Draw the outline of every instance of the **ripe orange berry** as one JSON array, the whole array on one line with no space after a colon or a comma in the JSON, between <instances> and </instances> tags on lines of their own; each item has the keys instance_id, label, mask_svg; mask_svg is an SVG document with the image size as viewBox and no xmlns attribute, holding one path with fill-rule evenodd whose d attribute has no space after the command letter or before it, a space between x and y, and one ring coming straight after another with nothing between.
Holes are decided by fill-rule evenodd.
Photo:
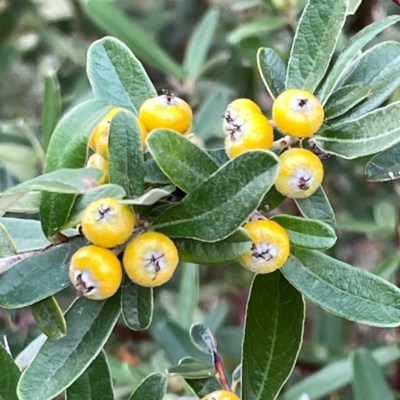
<instances>
[{"instance_id":1,"label":"ripe orange berry","mask_svg":"<svg viewBox=\"0 0 400 400\"><path fill-rule=\"evenodd\" d=\"M270 273L283 266L289 256L290 248L289 237L284 228L274 221L264 219L252 221L244 225L244 229L246 230L253 242L252 248L239 259L239 262L248 269L256 273Z\"/></svg>"},{"instance_id":2,"label":"ripe orange berry","mask_svg":"<svg viewBox=\"0 0 400 400\"><path fill-rule=\"evenodd\" d=\"M143 286L152 287L161 285L168 281L172 276L179 262L178 252L172 240L164 234L156 232L145 232L132 240L126 248L123 258L123 266L130 279L137 284Z\"/></svg>"},{"instance_id":3,"label":"ripe orange berry","mask_svg":"<svg viewBox=\"0 0 400 400\"><path fill-rule=\"evenodd\" d=\"M313 194L321 184L323 179L324 174L323 165L320 159L313 153L307 149L297 148L292 148L283 153L279 156L280 162L280 169L275 184L276 189L282 194L288 197L295 198L305 198Z\"/></svg>"},{"instance_id":4,"label":"ripe orange berry","mask_svg":"<svg viewBox=\"0 0 400 400\"><path fill-rule=\"evenodd\" d=\"M126 241L133 231L135 223L135 216L129 205L119 203L118 198L104 198L93 202L83 211L81 224L83 232L87 239L96 245L108 248L116 246Z\"/></svg>"},{"instance_id":5,"label":"ripe orange berry","mask_svg":"<svg viewBox=\"0 0 400 400\"><path fill-rule=\"evenodd\" d=\"M287 134L292 136L303 137L307 137L312 135L319 129L323 122L324 118L324 110L318 99L311 93L305 90L295 89L289 89L280 94L273 103L272 112L272 116L278 129Z\"/></svg>"},{"instance_id":6,"label":"ripe orange berry","mask_svg":"<svg viewBox=\"0 0 400 400\"><path fill-rule=\"evenodd\" d=\"M115 294L121 284L122 278L122 266L116 255L110 250L94 245L90 245L81 248L72 255L69 271L69 275L72 282L76 289L83 295L91 299L98 300L105 299Z\"/></svg>"},{"instance_id":7,"label":"ripe orange berry","mask_svg":"<svg viewBox=\"0 0 400 400\"><path fill-rule=\"evenodd\" d=\"M235 393L225 390L219 390L208 394L201 399L202 400L240 400L240 399Z\"/></svg>"},{"instance_id":8,"label":"ripe orange berry","mask_svg":"<svg viewBox=\"0 0 400 400\"><path fill-rule=\"evenodd\" d=\"M99 182L99 185L104 184L109 182L108 161L104 158L98 153L93 153L89 158L86 165L88 167L97 168L103 171L103 176Z\"/></svg>"},{"instance_id":9,"label":"ripe orange berry","mask_svg":"<svg viewBox=\"0 0 400 400\"><path fill-rule=\"evenodd\" d=\"M165 94L154 98L147 99L140 108L139 113L139 118L146 128L148 132L158 128L166 128L171 129L180 133L184 133L188 131L191 126L192 120L192 110L188 103L181 99L175 96L169 91L165 91Z\"/></svg>"},{"instance_id":10,"label":"ripe orange berry","mask_svg":"<svg viewBox=\"0 0 400 400\"><path fill-rule=\"evenodd\" d=\"M230 158L233 158L244 152L249 150L268 149L271 147L273 140L273 129L268 119L261 113L250 112L245 114L240 114L233 123L231 123L229 128L226 132L225 147L227 154Z\"/></svg>"}]
</instances>

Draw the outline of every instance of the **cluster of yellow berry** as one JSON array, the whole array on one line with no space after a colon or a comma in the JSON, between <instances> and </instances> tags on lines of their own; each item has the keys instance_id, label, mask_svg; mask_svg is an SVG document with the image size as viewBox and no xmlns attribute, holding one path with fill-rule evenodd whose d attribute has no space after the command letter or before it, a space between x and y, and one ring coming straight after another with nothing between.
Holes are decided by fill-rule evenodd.
<instances>
[{"instance_id":1,"label":"cluster of yellow berry","mask_svg":"<svg viewBox=\"0 0 400 400\"><path fill-rule=\"evenodd\" d=\"M202 400L240 400L240 398L234 393L227 390L219 390L208 394L201 399Z\"/></svg>"},{"instance_id":2,"label":"cluster of yellow berry","mask_svg":"<svg viewBox=\"0 0 400 400\"><path fill-rule=\"evenodd\" d=\"M225 146L228 157L233 158L248 150L269 149L273 146L273 126L267 118L262 113L258 105L249 99L239 98L229 104L224 115L223 129L226 135ZM300 138L309 137L315 133L322 125L324 117L324 110L317 98L310 91L291 89L280 94L273 103L272 112L273 123L281 132L293 138L293 142L299 142ZM287 260L290 250L289 238L284 228L275 222L267 219L260 219L247 223L244 227L253 241L252 249L239 259L240 263L252 271L258 273L268 273L280 268ZM315 192L321 184L324 172L321 160L311 151L303 148L293 147L283 152L280 156L279 171L275 183L275 188L283 195L294 198L306 198ZM285 141L285 145L290 144L290 140Z\"/></svg>"}]
</instances>

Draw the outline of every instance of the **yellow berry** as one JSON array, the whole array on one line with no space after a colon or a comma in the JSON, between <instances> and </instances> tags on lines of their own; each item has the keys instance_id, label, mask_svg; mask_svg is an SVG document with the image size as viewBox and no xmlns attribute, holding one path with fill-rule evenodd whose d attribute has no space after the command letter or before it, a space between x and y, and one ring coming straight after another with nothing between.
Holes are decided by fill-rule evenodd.
<instances>
[{"instance_id":1,"label":"yellow berry","mask_svg":"<svg viewBox=\"0 0 400 400\"><path fill-rule=\"evenodd\" d=\"M93 153L89 158L86 165L88 167L97 168L103 171L103 176L99 182L99 185L104 184L109 182L108 161L98 153Z\"/></svg>"},{"instance_id":2,"label":"yellow berry","mask_svg":"<svg viewBox=\"0 0 400 400\"><path fill-rule=\"evenodd\" d=\"M225 147L227 154L230 158L233 158L244 152L249 150L268 149L271 147L273 140L273 130L272 126L266 117L260 113L250 112L252 113L241 114L236 118L235 122L231 124L230 129L226 131Z\"/></svg>"},{"instance_id":3,"label":"yellow berry","mask_svg":"<svg viewBox=\"0 0 400 400\"><path fill-rule=\"evenodd\" d=\"M90 245L81 248L75 252L71 259L69 274L71 280L76 289L83 295L91 299L98 300L109 298L117 291L121 284L122 278L122 267L120 262L116 255L110 250L94 245Z\"/></svg>"},{"instance_id":4,"label":"yellow berry","mask_svg":"<svg viewBox=\"0 0 400 400\"><path fill-rule=\"evenodd\" d=\"M293 148L288 150L279 156L280 162L280 169L275 184L276 189L282 194L288 197L295 198L305 198L313 194L321 184L323 179L324 174L323 165L320 159L313 153L307 149L297 148Z\"/></svg>"},{"instance_id":5,"label":"yellow berry","mask_svg":"<svg viewBox=\"0 0 400 400\"><path fill-rule=\"evenodd\" d=\"M83 232L87 239L96 245L108 248L116 246L126 241L132 233L135 222L135 215L129 206L125 204L121 204L117 198L104 198L93 202L83 211L81 224Z\"/></svg>"},{"instance_id":6,"label":"yellow berry","mask_svg":"<svg viewBox=\"0 0 400 400\"><path fill-rule=\"evenodd\" d=\"M224 115L223 129L225 132L229 131L234 124L237 118L246 114L247 113L255 113L262 114L260 107L256 103L249 99L245 98L239 98L229 103Z\"/></svg>"},{"instance_id":7,"label":"yellow berry","mask_svg":"<svg viewBox=\"0 0 400 400\"><path fill-rule=\"evenodd\" d=\"M319 129L323 122L324 118L324 110L318 99L311 93L305 90L295 89L289 89L280 94L273 103L272 112L272 116L278 129L287 134L292 136L303 137L307 137L312 135Z\"/></svg>"},{"instance_id":8,"label":"yellow berry","mask_svg":"<svg viewBox=\"0 0 400 400\"><path fill-rule=\"evenodd\" d=\"M208 394L201 399L202 400L240 400L240 399L235 393L225 390L219 390Z\"/></svg>"},{"instance_id":9,"label":"yellow berry","mask_svg":"<svg viewBox=\"0 0 400 400\"><path fill-rule=\"evenodd\" d=\"M251 249L240 258L239 262L248 269L256 273L270 273L283 266L289 255L290 249L289 238L284 228L274 221L261 219L249 222L244 227L252 240L253 244Z\"/></svg>"},{"instance_id":10,"label":"yellow berry","mask_svg":"<svg viewBox=\"0 0 400 400\"><path fill-rule=\"evenodd\" d=\"M192 120L192 110L188 103L181 99L173 95L170 91L166 91L165 94L154 98L147 99L140 108L139 113L139 118L146 128L148 132L158 128L166 128L174 130L180 133L184 133L188 131L191 126Z\"/></svg>"},{"instance_id":11,"label":"yellow berry","mask_svg":"<svg viewBox=\"0 0 400 400\"><path fill-rule=\"evenodd\" d=\"M168 281L172 276L179 262L178 252L172 240L162 233L154 232L145 232L132 240L126 248L123 258L123 266L127 274L132 281L141 286L153 287L161 285Z\"/></svg>"}]
</instances>

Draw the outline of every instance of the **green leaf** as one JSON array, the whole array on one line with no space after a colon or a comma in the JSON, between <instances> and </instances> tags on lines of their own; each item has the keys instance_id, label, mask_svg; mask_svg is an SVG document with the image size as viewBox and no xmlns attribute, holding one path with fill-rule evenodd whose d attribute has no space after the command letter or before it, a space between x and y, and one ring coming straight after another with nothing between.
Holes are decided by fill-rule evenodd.
<instances>
[{"instance_id":1,"label":"green leaf","mask_svg":"<svg viewBox=\"0 0 400 400\"><path fill-rule=\"evenodd\" d=\"M286 84L287 89L295 88L300 89L305 89L313 93L324 76L336 46L337 41L345 21L347 8L347 0L328 0L324 1L316 0L310 0L304 10L299 22L292 47L288 65Z\"/></svg>"},{"instance_id":2,"label":"green leaf","mask_svg":"<svg viewBox=\"0 0 400 400\"><path fill-rule=\"evenodd\" d=\"M47 339L32 362L23 373L17 388L19 400L49 400L56 396L72 384L87 368L100 352L111 333L120 313L120 304L119 293L108 300L91 300L84 297L78 298L66 312L65 317L68 328L67 335L58 340Z\"/></svg>"},{"instance_id":3,"label":"green leaf","mask_svg":"<svg viewBox=\"0 0 400 400\"><path fill-rule=\"evenodd\" d=\"M372 272L376 275L386 280L392 280L400 265L400 252L395 252L386 256L384 260L374 268Z\"/></svg>"},{"instance_id":4,"label":"green leaf","mask_svg":"<svg viewBox=\"0 0 400 400\"><path fill-rule=\"evenodd\" d=\"M278 270L272 273L256 275L252 285L247 307L242 360L242 400L274 400L293 370L301 346L303 334L303 327L305 316L305 304L302 295L295 289L289 283Z\"/></svg>"},{"instance_id":5,"label":"green leaf","mask_svg":"<svg viewBox=\"0 0 400 400\"><path fill-rule=\"evenodd\" d=\"M151 374L143 380L128 400L161 400L163 399L167 389L167 381L165 375L158 373Z\"/></svg>"},{"instance_id":6,"label":"green leaf","mask_svg":"<svg viewBox=\"0 0 400 400\"><path fill-rule=\"evenodd\" d=\"M56 299L52 296L51 296L32 305L31 309L36 322L40 330L48 337L56 340L61 338L65 336L67 329L66 322Z\"/></svg>"},{"instance_id":7,"label":"green leaf","mask_svg":"<svg viewBox=\"0 0 400 400\"><path fill-rule=\"evenodd\" d=\"M173 240L178 250L180 260L194 263L202 265L213 265L226 264L234 261L251 249L252 242L245 230L240 228L226 238L220 241L208 243L192 239L178 238L174 238Z\"/></svg>"},{"instance_id":8,"label":"green leaf","mask_svg":"<svg viewBox=\"0 0 400 400\"><path fill-rule=\"evenodd\" d=\"M171 182L167 176L163 173L153 158L150 158L145 161L145 176L144 178L145 182L149 183L158 184L167 184L165 185L171 184Z\"/></svg>"},{"instance_id":9,"label":"green leaf","mask_svg":"<svg viewBox=\"0 0 400 400\"><path fill-rule=\"evenodd\" d=\"M109 137L109 154L108 158L109 164L109 168L110 182L122 186L129 197L137 197L143 194L144 188L144 179L145 173L142 142L141 139L140 129L137 118L130 113L122 112L118 112L113 118L111 123Z\"/></svg>"},{"instance_id":10,"label":"green leaf","mask_svg":"<svg viewBox=\"0 0 400 400\"><path fill-rule=\"evenodd\" d=\"M0 306L6 308L19 308L33 304L50 296L62 290L70 285L69 272L70 257L81 247L87 244L87 240L83 238L79 238L60 245L54 246L47 250L23 259L15 264L5 272L0 275Z\"/></svg>"},{"instance_id":11,"label":"green leaf","mask_svg":"<svg viewBox=\"0 0 400 400\"><path fill-rule=\"evenodd\" d=\"M278 400L299 400L302 394L307 393L311 400L315 400L319 399L332 393L343 387L351 382L353 378L353 371L351 359L349 358L333 362L319 371L304 379L290 388L283 395L279 396ZM385 346L373 350L372 354L376 361L381 366L385 366L390 364L400 358L400 352L398 348L394 346Z\"/></svg>"},{"instance_id":12,"label":"green leaf","mask_svg":"<svg viewBox=\"0 0 400 400\"><path fill-rule=\"evenodd\" d=\"M109 0L85 0L83 3L87 14L101 29L118 38L133 50L137 56L154 67L179 79L183 77L182 69L172 57L163 50L163 49L145 29L135 21L127 16Z\"/></svg>"},{"instance_id":13,"label":"green leaf","mask_svg":"<svg viewBox=\"0 0 400 400\"><path fill-rule=\"evenodd\" d=\"M334 226L335 224L335 215L327 197L321 185L313 194L307 198L301 199L294 199L302 215L307 218L319 220L329 225Z\"/></svg>"},{"instance_id":14,"label":"green leaf","mask_svg":"<svg viewBox=\"0 0 400 400\"><path fill-rule=\"evenodd\" d=\"M4 219L0 219L0 257L6 257L14 255L19 252L18 251L15 243L3 222ZM0 266L0 273L3 272Z\"/></svg>"},{"instance_id":15,"label":"green leaf","mask_svg":"<svg viewBox=\"0 0 400 400\"><path fill-rule=\"evenodd\" d=\"M106 37L93 43L90 47L88 51L87 74L94 93L98 96L108 101L115 106L119 106L127 108L133 111L137 114L142 103L147 99L157 95L155 88L139 60L134 55L126 45L119 40L111 37ZM88 7L91 2L89 0ZM105 7L112 5L105 5Z\"/></svg>"},{"instance_id":16,"label":"green leaf","mask_svg":"<svg viewBox=\"0 0 400 400\"><path fill-rule=\"evenodd\" d=\"M399 326L400 322L400 289L386 281L364 270L357 268L318 252L292 247L292 253L282 270L289 281L299 290L312 301L329 311L350 320L374 326L387 327Z\"/></svg>"},{"instance_id":17,"label":"green leaf","mask_svg":"<svg viewBox=\"0 0 400 400\"><path fill-rule=\"evenodd\" d=\"M365 400L363 399L378 400L384 399L390 400L394 400L394 396L387 383L385 380L382 370L377 363L370 352L366 349L360 348L355 351L353 361L353 372L354 376L353 387L354 400Z\"/></svg>"},{"instance_id":18,"label":"green leaf","mask_svg":"<svg viewBox=\"0 0 400 400\"><path fill-rule=\"evenodd\" d=\"M188 78L194 82L199 78L207 57L207 55L211 46L215 31L217 27L219 16L219 10L211 8L208 12L205 13L197 27L193 31L188 43L184 56L183 67L185 74Z\"/></svg>"},{"instance_id":19,"label":"green leaf","mask_svg":"<svg viewBox=\"0 0 400 400\"><path fill-rule=\"evenodd\" d=\"M121 203L127 204L140 205L153 205L158 201L174 192L176 188L174 185L168 185L163 187L157 188L153 188L145 192L144 194L137 198L133 199L122 200Z\"/></svg>"},{"instance_id":20,"label":"green leaf","mask_svg":"<svg viewBox=\"0 0 400 400\"><path fill-rule=\"evenodd\" d=\"M41 120L41 129L43 141L43 147L46 152L52 134L61 115L61 109L62 103L59 83L58 81L56 72L51 68L45 75L44 84L44 89Z\"/></svg>"},{"instance_id":21,"label":"green leaf","mask_svg":"<svg viewBox=\"0 0 400 400\"><path fill-rule=\"evenodd\" d=\"M140 286L134 283L125 275L122 286L121 293L121 305L123 318L126 324L130 329L137 330L143 330L148 328L151 322L153 313L153 292L152 288Z\"/></svg>"},{"instance_id":22,"label":"green leaf","mask_svg":"<svg viewBox=\"0 0 400 400\"><path fill-rule=\"evenodd\" d=\"M201 149L181 134L171 130L165 129L156 129L147 138L148 149L162 171L173 183L184 191L189 193L197 187L206 179L218 169L216 164L206 152Z\"/></svg>"},{"instance_id":23,"label":"green leaf","mask_svg":"<svg viewBox=\"0 0 400 400\"><path fill-rule=\"evenodd\" d=\"M199 361L196 362L193 358L193 362L187 362L178 364L180 365L175 365L168 368L168 373L172 375L177 375L181 376L186 379L201 379L215 376L216 372L213 366L207 365Z\"/></svg>"},{"instance_id":24,"label":"green leaf","mask_svg":"<svg viewBox=\"0 0 400 400\"><path fill-rule=\"evenodd\" d=\"M212 355L216 350L215 340L208 326L204 324L200 323L196 323L191 326L189 332L192 343L201 351L206 354Z\"/></svg>"},{"instance_id":25,"label":"green leaf","mask_svg":"<svg viewBox=\"0 0 400 400\"><path fill-rule=\"evenodd\" d=\"M362 1L363 0L348 0L347 14L350 15L354 15L360 5Z\"/></svg>"},{"instance_id":26,"label":"green leaf","mask_svg":"<svg viewBox=\"0 0 400 400\"><path fill-rule=\"evenodd\" d=\"M339 56L324 82L320 90L318 90L318 97L323 104L324 104L343 77L346 70L346 68L355 57L360 49L361 49L379 33L388 27L400 21L400 16L393 15L382 19L380 19L367 26L354 36L343 50Z\"/></svg>"},{"instance_id":27,"label":"green leaf","mask_svg":"<svg viewBox=\"0 0 400 400\"><path fill-rule=\"evenodd\" d=\"M126 193L124 189L120 186L115 184L104 184L91 189L82 195L78 197L74 203L67 220L63 228L64 229L78 225L81 221L81 217L83 212L89 204L99 199L110 197L115 197L121 199L125 197Z\"/></svg>"},{"instance_id":28,"label":"green leaf","mask_svg":"<svg viewBox=\"0 0 400 400\"><path fill-rule=\"evenodd\" d=\"M105 352L102 350L85 371L66 391L66 400L114 400L113 386Z\"/></svg>"},{"instance_id":29,"label":"green leaf","mask_svg":"<svg viewBox=\"0 0 400 400\"><path fill-rule=\"evenodd\" d=\"M364 101L356 106L350 111L341 117L337 122L352 120L363 115L379 106L385 99L387 99L400 83L400 43L388 41L377 45L367 51L357 60L354 68L344 81L342 85L357 85L364 86L370 89L371 95Z\"/></svg>"},{"instance_id":30,"label":"green leaf","mask_svg":"<svg viewBox=\"0 0 400 400\"><path fill-rule=\"evenodd\" d=\"M333 119L340 116L344 114L369 96L371 92L369 88L365 86L355 85L346 85L333 92L326 104L325 109L325 120Z\"/></svg>"},{"instance_id":31,"label":"green leaf","mask_svg":"<svg viewBox=\"0 0 400 400\"><path fill-rule=\"evenodd\" d=\"M223 148L219 148L221 149L207 149L207 153L216 163L219 167L223 166L225 164L230 160L228 156L227 155L226 150Z\"/></svg>"},{"instance_id":32,"label":"green leaf","mask_svg":"<svg viewBox=\"0 0 400 400\"><path fill-rule=\"evenodd\" d=\"M296 246L313 249L326 249L332 247L335 243L337 238L334 230L331 225L329 225L319 220L307 219L300 217L285 215L276 215L271 217L271 220L273 220L283 227L289 235L290 243Z\"/></svg>"},{"instance_id":33,"label":"green leaf","mask_svg":"<svg viewBox=\"0 0 400 400\"><path fill-rule=\"evenodd\" d=\"M329 128L323 131L322 136L315 136L315 144L323 150L347 159L352 159L382 151L396 144L400 141L400 127L397 120L400 110L400 101L399 101L382 108L377 109L365 115L353 120L343 122L339 125Z\"/></svg>"},{"instance_id":34,"label":"green leaf","mask_svg":"<svg viewBox=\"0 0 400 400\"><path fill-rule=\"evenodd\" d=\"M365 169L368 181L386 181L400 178L400 142L392 147L387 149L372 157L368 162Z\"/></svg>"},{"instance_id":35,"label":"green leaf","mask_svg":"<svg viewBox=\"0 0 400 400\"><path fill-rule=\"evenodd\" d=\"M28 192L22 197L13 204L7 211L11 213L34 214L39 212L40 202L40 192Z\"/></svg>"},{"instance_id":36,"label":"green leaf","mask_svg":"<svg viewBox=\"0 0 400 400\"><path fill-rule=\"evenodd\" d=\"M260 48L257 53L257 61L260 74L263 81L270 95L274 99L281 93L285 90L285 81L287 73L287 68L284 62L278 53L274 50L270 48Z\"/></svg>"},{"instance_id":37,"label":"green leaf","mask_svg":"<svg viewBox=\"0 0 400 400\"><path fill-rule=\"evenodd\" d=\"M2 343L0 341L0 363L2 371L0 375L0 399L9 400L18 400L17 396L16 391L17 386L20 375L20 370L14 362L11 356L7 351Z\"/></svg>"},{"instance_id":38,"label":"green leaf","mask_svg":"<svg viewBox=\"0 0 400 400\"><path fill-rule=\"evenodd\" d=\"M180 281L177 310L177 322L185 329L189 329L193 322L195 313L198 307L199 297L199 272L198 265L190 263L181 263L180 269L181 269Z\"/></svg>"},{"instance_id":39,"label":"green leaf","mask_svg":"<svg viewBox=\"0 0 400 400\"><path fill-rule=\"evenodd\" d=\"M286 197L276 190L275 186L272 186L271 188L265 196L262 201L262 206L265 207L266 211L268 212L274 209L280 205L286 198Z\"/></svg>"},{"instance_id":40,"label":"green leaf","mask_svg":"<svg viewBox=\"0 0 400 400\"><path fill-rule=\"evenodd\" d=\"M154 229L173 237L180 237L191 238L209 242L221 240L227 237L246 221L249 216L259 205L262 199L273 183L277 175L278 159L271 151L248 151L233 159L204 181L180 202L163 213L154 221Z\"/></svg>"},{"instance_id":41,"label":"green leaf","mask_svg":"<svg viewBox=\"0 0 400 400\"><path fill-rule=\"evenodd\" d=\"M387 231L392 234L395 234L397 227L398 221L399 223L397 204L394 204L394 202L389 200L379 200L374 203L373 208L373 214L376 225Z\"/></svg>"},{"instance_id":42,"label":"green leaf","mask_svg":"<svg viewBox=\"0 0 400 400\"><path fill-rule=\"evenodd\" d=\"M44 172L49 172L64 168L80 168L85 166L88 149L88 142L90 135L97 124L106 114L110 108L109 104L103 100L95 99L83 103L69 112L61 119L52 135L47 152L46 161ZM41 198L40 211L41 219L43 230L46 236L51 236L58 232L65 223L75 198L75 196L61 194L43 193Z\"/></svg>"}]
</instances>

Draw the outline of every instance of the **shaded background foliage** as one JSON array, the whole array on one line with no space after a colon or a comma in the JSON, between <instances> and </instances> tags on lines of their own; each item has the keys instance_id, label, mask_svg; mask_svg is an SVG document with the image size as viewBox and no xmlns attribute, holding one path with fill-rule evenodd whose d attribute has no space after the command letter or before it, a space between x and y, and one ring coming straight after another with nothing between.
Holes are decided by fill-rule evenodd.
<instances>
[{"instance_id":1,"label":"shaded background foliage","mask_svg":"<svg viewBox=\"0 0 400 400\"><path fill-rule=\"evenodd\" d=\"M272 47L287 61L298 15L305 1L293 1L293 7L285 10L276 7L278 1L260 0L245 1L155 0L85 0L1 0L0 5L0 191L41 173L44 158L40 143L46 144L46 136L52 128L46 125L46 115L41 114L44 102L57 105L53 112L60 115L92 95L85 71L87 49L94 40L110 34L123 40L144 64L157 89L169 88L192 104L195 114L194 131L211 147L218 147L222 144L221 116L228 102L235 97L248 97L256 100L268 116L272 102L259 76L256 64L256 52L259 47ZM226 267L200 267L197 273L190 265L185 265L172 281L155 291L156 313L149 331L136 333L118 324L106 347L118 399L124 399L141 380L151 372L163 370L186 355L205 357L193 349L186 332L193 322L201 321L207 324L217 336L219 350L228 370L232 371L240 361L242 333L247 293L253 275L237 264ZM372 272L398 284L398 269L400 261L398 224L400 187L398 181L368 184L364 175L364 166L370 157L351 161L333 157L325 162L326 173L324 186L337 216L338 244L328 252L333 256ZM367 347L373 350L388 377L392 388L400 391L400 354L379 354L379 346L397 343L397 329L379 329L349 322L308 303L305 339L296 368L288 384L288 389L297 382L305 382L304 392L312 392L304 378L312 376L311 387L323 387L324 377L319 378L314 373L324 366L328 381L345 372L343 365L334 364L347 356L350 349ZM204 71L187 71L186 50L194 28L212 5L219 13L218 20ZM30 310L0 310L0 333L7 336L14 357L39 333ZM337 49L343 48L348 38L372 22L385 16L400 13L400 7L388 0L363 1L355 15L349 18ZM329 395L345 399L354 397L347 378L330 387L325 387L318 398ZM168 399L185 392L185 382L178 378L169 380ZM380 41L400 38L399 26L384 30L369 47ZM57 296L62 308L66 309L74 293L69 288ZM287 199L278 210L297 214L295 202ZM46 99L46 86L61 89L52 100ZM299 398L301 388L282 396L288 399ZM361 348L356 354L356 363L366 357ZM400 99L400 90L396 89L389 102ZM143 38L148 36L154 40L143 45ZM180 79L186 67L185 80ZM104 12L111 6L114 12Z\"/></svg>"}]
</instances>

